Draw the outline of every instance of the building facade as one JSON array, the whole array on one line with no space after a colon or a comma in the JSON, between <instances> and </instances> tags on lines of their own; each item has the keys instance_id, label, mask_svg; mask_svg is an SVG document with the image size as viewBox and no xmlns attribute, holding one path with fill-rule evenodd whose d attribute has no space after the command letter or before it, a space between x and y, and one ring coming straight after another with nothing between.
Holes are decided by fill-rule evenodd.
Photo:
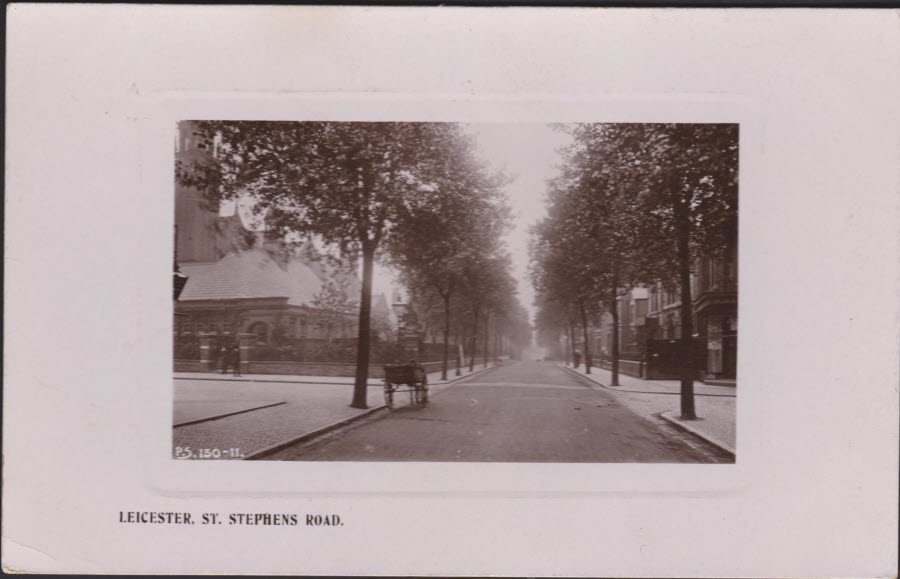
<instances>
[{"instance_id":1,"label":"building facade","mask_svg":"<svg viewBox=\"0 0 900 579\"><path fill-rule=\"evenodd\" d=\"M735 380L737 370L737 321L738 309L737 242L729 244L721 258L704 257L698 261L691 277L691 284L694 318L696 365L701 378L711 380ZM659 283L649 289L649 304L645 323L647 339L671 341L680 339L681 325L681 302L677 292L668 290Z\"/></svg>"},{"instance_id":2,"label":"building facade","mask_svg":"<svg viewBox=\"0 0 900 579\"><path fill-rule=\"evenodd\" d=\"M310 243L288 244L247 227L238 208L229 216L219 216L219 208L211 205L198 190L175 183L175 267L188 278L175 305L174 328L175 360L196 360L201 358L201 348L209 349L207 358L212 362L216 351L241 339L244 355L251 360L332 361L352 361L355 355L358 326L358 303L361 287L353 262L334 263L321 257ZM396 322L384 296L373 297L372 326L381 341L390 341ZM182 122L179 126L175 160L188 163L209 154L194 142L190 122Z\"/></svg>"},{"instance_id":3,"label":"building facade","mask_svg":"<svg viewBox=\"0 0 900 579\"><path fill-rule=\"evenodd\" d=\"M620 368L627 374L648 378L677 378L680 364L677 344L681 337L681 302L678 290L658 283L648 287L635 287L617 299L619 326L614 329L610 312L604 312L591 333L591 350L597 364L609 367L612 353L613 331L619 332ZM721 257L700 259L695 266L691 281L694 318L695 364L700 380L735 380L737 370L737 242L729 244ZM580 332L575 333L576 348L584 349Z\"/></svg>"}]
</instances>

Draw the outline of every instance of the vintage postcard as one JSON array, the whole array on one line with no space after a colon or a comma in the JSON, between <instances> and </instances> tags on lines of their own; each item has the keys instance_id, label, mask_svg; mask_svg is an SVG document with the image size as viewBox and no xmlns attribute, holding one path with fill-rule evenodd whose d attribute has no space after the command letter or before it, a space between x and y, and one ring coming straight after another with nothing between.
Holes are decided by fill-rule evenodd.
<instances>
[{"instance_id":1,"label":"vintage postcard","mask_svg":"<svg viewBox=\"0 0 900 579\"><path fill-rule=\"evenodd\" d=\"M892 577L897 571L899 188L900 29L888 11L644 10L567 8L429 8L19 5L8 11L7 219L3 567L21 573L370 575Z\"/></svg>"}]
</instances>

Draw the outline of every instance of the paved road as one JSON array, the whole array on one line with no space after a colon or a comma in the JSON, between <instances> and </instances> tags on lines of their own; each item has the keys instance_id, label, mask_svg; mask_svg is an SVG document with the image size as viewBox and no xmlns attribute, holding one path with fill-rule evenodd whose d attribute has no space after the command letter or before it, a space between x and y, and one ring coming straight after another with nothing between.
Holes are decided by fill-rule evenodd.
<instances>
[{"instance_id":1,"label":"paved road","mask_svg":"<svg viewBox=\"0 0 900 579\"><path fill-rule=\"evenodd\" d=\"M403 407L324 439L288 448L266 459L279 460L451 461L546 462L717 462L717 457L675 429L659 425L639 416L616 400L615 395L589 387L588 381L549 363L518 362L506 364L461 381L435 396L427 407Z\"/></svg>"}]
</instances>

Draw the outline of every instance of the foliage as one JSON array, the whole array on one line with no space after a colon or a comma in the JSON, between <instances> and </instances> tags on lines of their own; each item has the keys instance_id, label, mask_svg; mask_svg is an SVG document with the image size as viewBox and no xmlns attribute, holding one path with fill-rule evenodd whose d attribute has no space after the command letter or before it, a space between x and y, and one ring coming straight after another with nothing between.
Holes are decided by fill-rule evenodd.
<instances>
[{"instance_id":1,"label":"foliage","mask_svg":"<svg viewBox=\"0 0 900 579\"><path fill-rule=\"evenodd\" d=\"M439 304L443 313L444 353L444 375L449 365L451 328L460 311L474 307L477 315L483 297L467 302L459 299L462 289L470 298L474 291L485 291L487 287L482 281L508 275L509 263L499 259L502 249L500 238L509 226L509 210L502 189L507 180L502 174L492 173L477 161L471 139L460 137L452 155L442 161L439 172L441 179L435 182L434 194L427 197L427 201L404 212L390 247L392 261L409 289L433 312Z\"/></svg>"},{"instance_id":2,"label":"foliage","mask_svg":"<svg viewBox=\"0 0 900 579\"><path fill-rule=\"evenodd\" d=\"M480 185L477 172L470 173L472 144L453 123L383 123L199 121L195 123L198 140L213 154L176 167L177 178L184 185L200 188L211 201L249 196L254 199L254 211L264 215L271 234L319 239L351 260L362 258L363 278L359 304L359 342L356 378L352 406L365 408L370 342L373 261L396 246L391 239L402 231L410 215L433 218L439 213L441 200Z\"/></svg>"},{"instance_id":3,"label":"foliage","mask_svg":"<svg viewBox=\"0 0 900 579\"><path fill-rule=\"evenodd\" d=\"M359 302L349 296L344 288L339 285L334 279L327 279L323 285L320 291L315 295L310 303L311 306L324 310L345 313L349 313L357 310L359 306Z\"/></svg>"},{"instance_id":4,"label":"foliage","mask_svg":"<svg viewBox=\"0 0 900 579\"><path fill-rule=\"evenodd\" d=\"M615 299L636 284L662 283L669 290L679 289L682 306L682 415L693 418L692 301L690 291L691 266L701 257L717 257L737 235L738 125L714 124L573 124L558 127L574 136L572 145L563 150L563 162L557 177L548 186L548 216L532 231L531 276L538 294L540 334L550 336L568 324L571 328L573 303L600 303L616 318ZM614 341L614 364L619 350Z\"/></svg>"}]
</instances>

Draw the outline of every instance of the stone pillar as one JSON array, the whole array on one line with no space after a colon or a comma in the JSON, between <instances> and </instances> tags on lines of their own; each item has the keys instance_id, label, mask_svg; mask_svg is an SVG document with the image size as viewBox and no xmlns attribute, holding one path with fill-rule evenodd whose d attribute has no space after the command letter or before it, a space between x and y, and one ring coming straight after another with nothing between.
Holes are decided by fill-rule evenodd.
<instances>
[{"instance_id":1,"label":"stone pillar","mask_svg":"<svg viewBox=\"0 0 900 579\"><path fill-rule=\"evenodd\" d=\"M249 355L252 345L255 341L256 335L251 333L242 332L238 334L238 338L240 351L240 374L248 373L249 365Z\"/></svg>"},{"instance_id":2,"label":"stone pillar","mask_svg":"<svg viewBox=\"0 0 900 579\"><path fill-rule=\"evenodd\" d=\"M401 336L400 340L399 340L403 348L412 356L418 356L418 336L414 334L409 334Z\"/></svg>"},{"instance_id":3,"label":"stone pillar","mask_svg":"<svg viewBox=\"0 0 900 579\"><path fill-rule=\"evenodd\" d=\"M199 342L200 356L200 361L201 365L207 366L208 369L215 370L209 366L214 363L215 357L214 353L211 350L212 339L214 335L213 333L205 332L198 332L197 337Z\"/></svg>"}]
</instances>

